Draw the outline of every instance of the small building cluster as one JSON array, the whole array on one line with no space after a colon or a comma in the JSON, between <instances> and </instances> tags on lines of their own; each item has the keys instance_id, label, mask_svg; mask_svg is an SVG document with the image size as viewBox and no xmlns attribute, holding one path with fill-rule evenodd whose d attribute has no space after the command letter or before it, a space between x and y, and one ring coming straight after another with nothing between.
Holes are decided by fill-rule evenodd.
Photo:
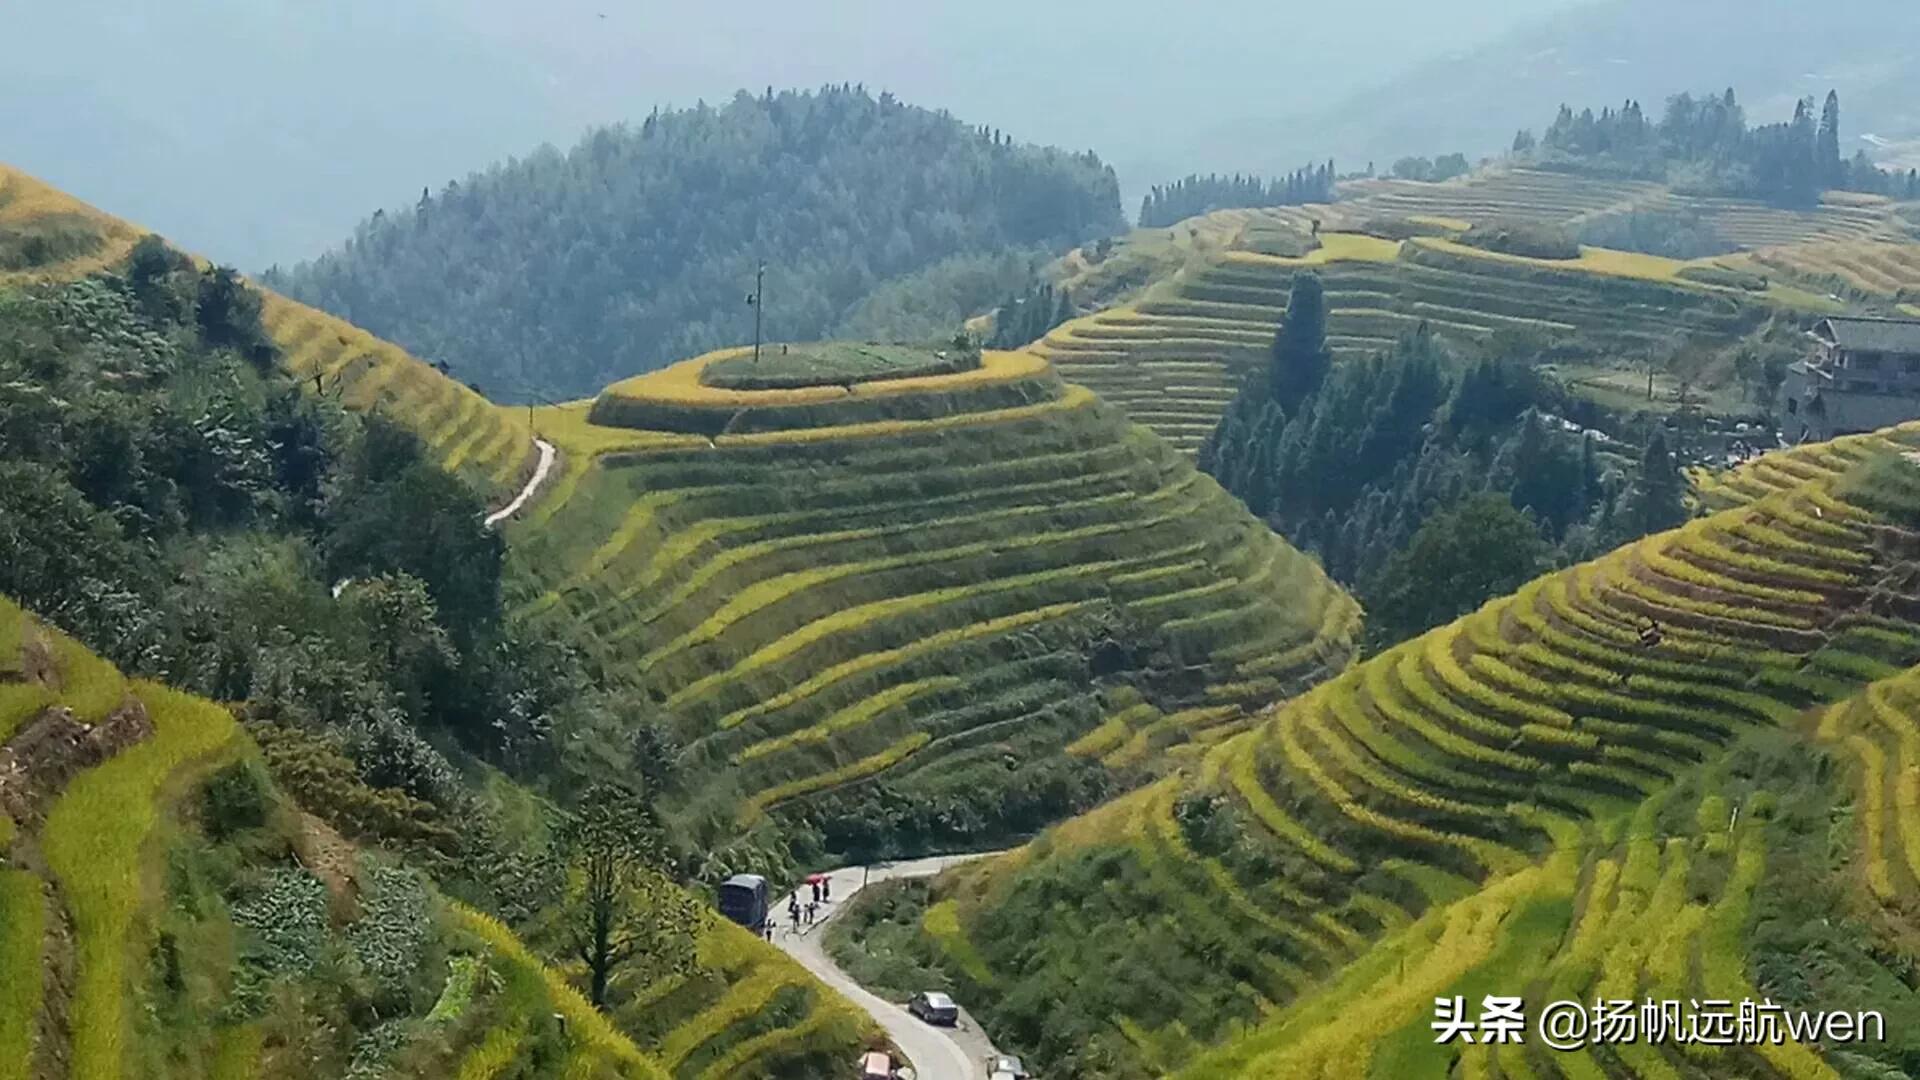
<instances>
[{"instance_id":1,"label":"small building cluster","mask_svg":"<svg viewBox=\"0 0 1920 1080\"><path fill-rule=\"evenodd\" d=\"M1818 441L1849 433L1864 432L1920 418L1920 319L1835 316L1821 320L1811 332L1813 351L1808 359L1790 366L1786 388L1784 433L1789 441Z\"/></svg>"}]
</instances>

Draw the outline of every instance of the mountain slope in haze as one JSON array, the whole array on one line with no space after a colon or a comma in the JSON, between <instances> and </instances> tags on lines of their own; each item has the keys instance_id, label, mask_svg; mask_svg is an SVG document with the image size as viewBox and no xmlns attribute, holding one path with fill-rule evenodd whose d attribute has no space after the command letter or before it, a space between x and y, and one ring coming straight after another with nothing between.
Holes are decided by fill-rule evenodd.
<instances>
[{"instance_id":1,"label":"mountain slope in haze","mask_svg":"<svg viewBox=\"0 0 1920 1080\"><path fill-rule=\"evenodd\" d=\"M337 252L266 278L271 284L422 354L456 364L457 373L499 396L578 395L677 358L752 338L755 312L741 301L753 289L756 258L767 263L765 318L770 332L786 340L827 336L876 287L956 256L1035 247L1059 250L1121 226L1114 173L1093 156L1025 146L934 112L844 86L758 97L741 94L725 107L658 113L639 125L598 130L565 155L546 149L451 185L405 212L375 215Z\"/></svg>"},{"instance_id":2,"label":"mountain slope in haze","mask_svg":"<svg viewBox=\"0 0 1920 1080\"><path fill-rule=\"evenodd\" d=\"M1920 109L1909 92L1911 55L1920 47L1920 8L1900 0L1851 0L1813 5L1795 0L1607 0L1554 15L1485 45L1424 64L1372 89L1278 119L1270 112L1196 126L1183 143L1208 166L1279 173L1305 160L1334 156L1343 168L1361 168L1371 160L1381 172L1402 155L1465 151L1472 159L1506 150L1519 128L1544 129L1557 102L1598 109L1634 97L1656 115L1668 94L1738 88L1751 116L1772 119L1792 114L1794 99L1836 88L1848 106L1847 130L1891 139L1920 132ZM1871 144L1857 139L1842 148L1845 156Z\"/></svg>"}]
</instances>

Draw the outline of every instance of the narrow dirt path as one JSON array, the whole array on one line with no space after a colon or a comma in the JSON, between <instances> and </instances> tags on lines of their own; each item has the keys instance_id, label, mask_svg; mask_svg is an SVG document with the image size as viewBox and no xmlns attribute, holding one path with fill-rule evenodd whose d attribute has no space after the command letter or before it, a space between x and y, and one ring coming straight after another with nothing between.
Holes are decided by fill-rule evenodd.
<instances>
[{"instance_id":1,"label":"narrow dirt path","mask_svg":"<svg viewBox=\"0 0 1920 1080\"><path fill-rule=\"evenodd\" d=\"M534 442L539 454L535 470L522 490L503 508L487 516L483 521L485 527L492 528L501 522L510 518L528 503L549 475L557 455L556 447L549 441L535 437Z\"/></svg>"},{"instance_id":2,"label":"narrow dirt path","mask_svg":"<svg viewBox=\"0 0 1920 1080\"><path fill-rule=\"evenodd\" d=\"M991 1040L963 1008L960 1024L955 1029L935 1028L915 1018L900 1003L888 1002L860 986L828 956L823 947L824 931L864 886L890 880L930 877L956 865L999 853L936 857L837 869L829 873L831 902L825 905L826 914L814 923L793 929L788 919L785 895L770 898L771 916L776 922L775 943L829 986L869 1013L910 1061L919 1080L986 1080L985 1059L995 1052ZM811 892L804 884L798 890L803 907Z\"/></svg>"}]
</instances>

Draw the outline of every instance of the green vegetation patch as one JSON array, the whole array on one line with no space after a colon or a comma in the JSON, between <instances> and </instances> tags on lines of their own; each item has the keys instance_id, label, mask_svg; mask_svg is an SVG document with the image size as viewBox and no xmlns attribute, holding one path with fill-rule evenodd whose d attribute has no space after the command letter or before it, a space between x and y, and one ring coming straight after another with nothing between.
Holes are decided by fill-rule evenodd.
<instances>
[{"instance_id":1,"label":"green vegetation patch","mask_svg":"<svg viewBox=\"0 0 1920 1080\"><path fill-rule=\"evenodd\" d=\"M1476 224L1458 237L1460 243L1486 251L1541 259L1572 260L1580 258L1580 248L1573 238L1563 231L1553 227L1530 222L1493 221Z\"/></svg>"},{"instance_id":2,"label":"green vegetation patch","mask_svg":"<svg viewBox=\"0 0 1920 1080\"><path fill-rule=\"evenodd\" d=\"M1311 234L1288 222L1263 220L1249 223L1235 243L1236 249L1267 255L1292 258L1303 257L1322 246L1319 236Z\"/></svg>"},{"instance_id":3,"label":"green vegetation patch","mask_svg":"<svg viewBox=\"0 0 1920 1080\"><path fill-rule=\"evenodd\" d=\"M775 390L954 374L979 368L982 362L977 350L930 344L827 342L798 345L784 344L763 346L759 360L750 353L723 358L707 365L700 374L703 385L736 390Z\"/></svg>"}]
</instances>

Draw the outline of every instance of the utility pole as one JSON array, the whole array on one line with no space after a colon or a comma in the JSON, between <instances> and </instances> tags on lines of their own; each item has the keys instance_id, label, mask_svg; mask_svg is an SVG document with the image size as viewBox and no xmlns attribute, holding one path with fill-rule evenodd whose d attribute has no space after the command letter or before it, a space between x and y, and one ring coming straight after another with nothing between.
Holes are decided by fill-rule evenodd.
<instances>
[{"instance_id":1,"label":"utility pole","mask_svg":"<svg viewBox=\"0 0 1920 1080\"><path fill-rule=\"evenodd\" d=\"M755 311L754 349L753 354L754 364L758 364L761 355L764 300L764 287L765 263L762 259L757 265L755 291L748 297L748 301Z\"/></svg>"}]
</instances>

